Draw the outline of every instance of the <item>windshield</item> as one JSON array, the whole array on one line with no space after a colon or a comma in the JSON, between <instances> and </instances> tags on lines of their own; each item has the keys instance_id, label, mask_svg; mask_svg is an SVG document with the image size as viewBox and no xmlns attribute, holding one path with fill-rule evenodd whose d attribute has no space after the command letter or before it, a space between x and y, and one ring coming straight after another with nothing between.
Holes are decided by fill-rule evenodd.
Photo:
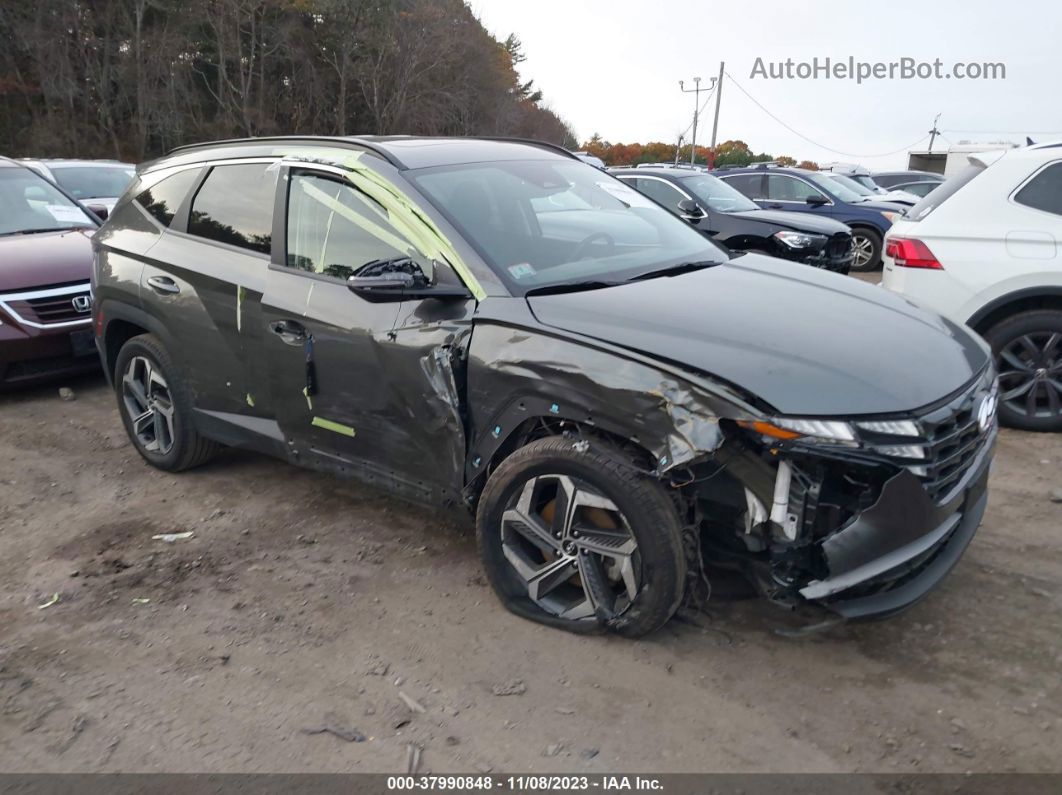
<instances>
[{"instance_id":1,"label":"windshield","mask_svg":"<svg viewBox=\"0 0 1062 795\"><path fill-rule=\"evenodd\" d=\"M850 179L868 189L872 193L877 193L880 189L880 185L879 187L873 178L867 175L851 175Z\"/></svg>"},{"instance_id":2,"label":"windshield","mask_svg":"<svg viewBox=\"0 0 1062 795\"><path fill-rule=\"evenodd\" d=\"M0 236L41 231L52 231L73 228L93 228L97 225L81 208L41 176L27 168L0 167Z\"/></svg>"},{"instance_id":3,"label":"windshield","mask_svg":"<svg viewBox=\"0 0 1062 795\"><path fill-rule=\"evenodd\" d=\"M841 201L846 202L858 202L863 198L860 194L834 178L818 173L806 173L805 175L809 180Z\"/></svg>"},{"instance_id":4,"label":"windshield","mask_svg":"<svg viewBox=\"0 0 1062 795\"><path fill-rule=\"evenodd\" d=\"M729 258L723 251L686 223L615 178L579 161L532 160L478 163L422 169L405 174L468 239L516 296L534 289L584 283L616 283L665 268L691 262L722 262Z\"/></svg>"},{"instance_id":5,"label":"windshield","mask_svg":"<svg viewBox=\"0 0 1062 795\"><path fill-rule=\"evenodd\" d=\"M839 194L838 185L841 190L847 190L852 193L856 194L856 198L875 196L874 192L850 177L844 175L834 174L829 177L837 184L830 186ZM853 201L853 199L842 197L844 201Z\"/></svg>"},{"instance_id":6,"label":"windshield","mask_svg":"<svg viewBox=\"0 0 1062 795\"><path fill-rule=\"evenodd\" d=\"M699 200L711 210L724 213L741 212L760 209L757 205L737 190L716 177L708 175L694 175L682 179L682 185Z\"/></svg>"},{"instance_id":7,"label":"windshield","mask_svg":"<svg viewBox=\"0 0 1062 795\"><path fill-rule=\"evenodd\" d=\"M130 167L104 166L50 166L51 170L57 183L75 198L81 201L93 198L119 198L135 176L135 170Z\"/></svg>"}]
</instances>

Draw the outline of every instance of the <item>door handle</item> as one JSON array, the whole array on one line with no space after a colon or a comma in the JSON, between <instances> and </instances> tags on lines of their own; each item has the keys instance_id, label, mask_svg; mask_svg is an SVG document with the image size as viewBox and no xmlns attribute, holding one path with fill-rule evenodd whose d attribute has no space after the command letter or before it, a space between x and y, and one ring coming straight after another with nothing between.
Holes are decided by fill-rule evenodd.
<instances>
[{"instance_id":1,"label":"door handle","mask_svg":"<svg viewBox=\"0 0 1062 795\"><path fill-rule=\"evenodd\" d=\"M180 292L180 288L171 278L163 276L152 276L147 279L147 284L159 293L176 294Z\"/></svg>"},{"instance_id":2,"label":"door handle","mask_svg":"<svg viewBox=\"0 0 1062 795\"><path fill-rule=\"evenodd\" d=\"M767 206L768 209L783 209L783 206L779 203L769 203Z\"/></svg>"},{"instance_id":3,"label":"door handle","mask_svg":"<svg viewBox=\"0 0 1062 795\"><path fill-rule=\"evenodd\" d=\"M295 346L304 344L308 336L307 330L300 324L293 321L283 320L270 322L269 327L271 331L279 336L284 343Z\"/></svg>"}]
</instances>

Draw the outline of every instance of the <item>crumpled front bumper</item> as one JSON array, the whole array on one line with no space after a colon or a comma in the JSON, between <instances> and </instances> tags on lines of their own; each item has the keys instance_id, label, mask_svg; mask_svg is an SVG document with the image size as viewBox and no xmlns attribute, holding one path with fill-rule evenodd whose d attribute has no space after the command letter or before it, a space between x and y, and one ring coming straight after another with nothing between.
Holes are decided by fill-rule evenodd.
<instances>
[{"instance_id":1,"label":"crumpled front bumper","mask_svg":"<svg viewBox=\"0 0 1062 795\"><path fill-rule=\"evenodd\" d=\"M885 483L877 501L853 520L848 526L826 538L821 544L821 550L828 565L829 578L810 582L798 590L801 596L848 619L879 619L895 615L921 600L945 577L962 555L980 524L987 504L987 480L995 442L995 431L944 503L937 504L930 498L917 477L905 470Z\"/></svg>"}]
</instances>

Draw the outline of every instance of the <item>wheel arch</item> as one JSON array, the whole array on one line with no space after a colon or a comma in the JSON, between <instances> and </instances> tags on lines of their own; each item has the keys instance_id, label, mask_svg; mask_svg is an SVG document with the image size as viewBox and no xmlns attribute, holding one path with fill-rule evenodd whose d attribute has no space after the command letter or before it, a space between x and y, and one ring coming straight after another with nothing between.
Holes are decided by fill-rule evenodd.
<instances>
[{"instance_id":1,"label":"wheel arch","mask_svg":"<svg viewBox=\"0 0 1062 795\"><path fill-rule=\"evenodd\" d=\"M983 335L996 324L1007 318L1024 311L1039 309L1051 309L1062 311L1062 286L1041 286L1021 289L1005 294L984 305L967 320L966 324L978 333Z\"/></svg>"},{"instance_id":2,"label":"wheel arch","mask_svg":"<svg viewBox=\"0 0 1062 795\"><path fill-rule=\"evenodd\" d=\"M143 333L152 333L159 337L166 346L170 348L170 336L161 322L139 308L115 301L105 301L100 309L104 322L101 336L102 340L104 372L109 382L113 384L115 375L114 368L119 353L123 345L130 339Z\"/></svg>"}]
</instances>

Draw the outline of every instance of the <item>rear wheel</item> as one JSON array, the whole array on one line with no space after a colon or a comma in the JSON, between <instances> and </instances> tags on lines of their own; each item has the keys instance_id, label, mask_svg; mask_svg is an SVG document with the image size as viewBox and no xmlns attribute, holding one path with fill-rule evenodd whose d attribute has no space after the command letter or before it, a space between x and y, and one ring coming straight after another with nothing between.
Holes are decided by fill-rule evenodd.
<instances>
[{"instance_id":1,"label":"rear wheel","mask_svg":"<svg viewBox=\"0 0 1062 795\"><path fill-rule=\"evenodd\" d=\"M632 638L658 629L675 612L682 597L686 569L678 512L659 484L626 464L620 451L553 436L532 443L511 454L492 474L481 497L477 515L477 537L485 570L494 590L509 609L524 617L575 632L612 631Z\"/></svg>"},{"instance_id":2,"label":"rear wheel","mask_svg":"<svg viewBox=\"0 0 1062 795\"><path fill-rule=\"evenodd\" d=\"M881 265L882 238L876 231L867 228L855 227L852 231L853 259L850 267L851 271L862 272L873 271Z\"/></svg>"},{"instance_id":3,"label":"rear wheel","mask_svg":"<svg viewBox=\"0 0 1062 795\"><path fill-rule=\"evenodd\" d=\"M165 348L154 335L145 334L131 338L120 348L115 367L115 386L119 410L130 439L143 458L156 467L168 471L179 471L200 465L213 457L220 448L217 443L203 438L195 431L191 420L192 400L185 385Z\"/></svg>"},{"instance_id":4,"label":"rear wheel","mask_svg":"<svg viewBox=\"0 0 1062 795\"><path fill-rule=\"evenodd\" d=\"M1062 310L1034 310L1017 314L993 326L985 335L992 348L999 374L999 415L1001 422L1009 426L1030 431L1062 431Z\"/></svg>"}]
</instances>

